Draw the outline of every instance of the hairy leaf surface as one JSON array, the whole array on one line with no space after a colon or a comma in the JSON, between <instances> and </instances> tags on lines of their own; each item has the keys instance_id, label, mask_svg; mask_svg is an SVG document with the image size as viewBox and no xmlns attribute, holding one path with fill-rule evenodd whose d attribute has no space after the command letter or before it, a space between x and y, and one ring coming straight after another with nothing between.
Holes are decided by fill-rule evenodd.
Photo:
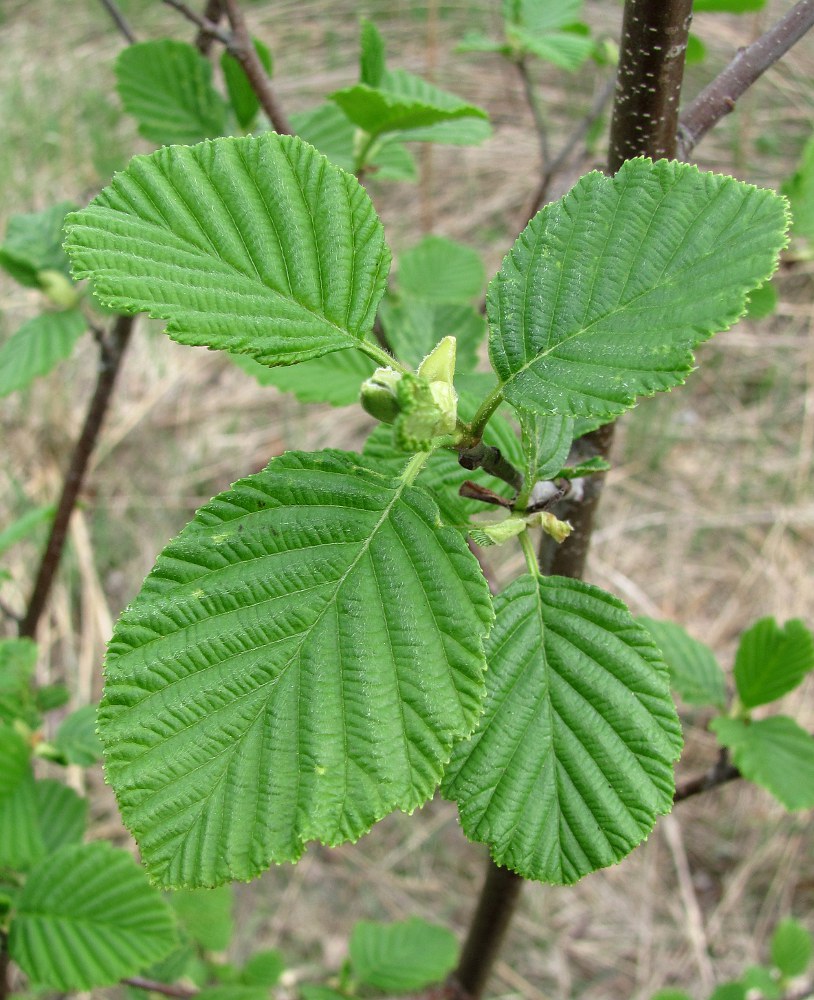
<instances>
[{"instance_id":1,"label":"hairy leaf surface","mask_svg":"<svg viewBox=\"0 0 814 1000\"><path fill-rule=\"evenodd\" d=\"M168 39L162 39L134 44L123 49L117 59L115 68L118 92L125 110L137 119L140 135L159 145L190 144L223 135L226 128L226 103L212 85L212 65L192 44Z\"/></svg>"},{"instance_id":2,"label":"hairy leaf surface","mask_svg":"<svg viewBox=\"0 0 814 1000\"><path fill-rule=\"evenodd\" d=\"M616 598L584 582L556 577L524 576L514 581L495 601L496 621L486 645L488 702L474 736L456 746L441 791L458 803L463 831L472 839L487 843L496 862L534 880L567 885L595 870L618 862L648 835L657 817L671 809L674 786L672 765L681 748L681 730L669 692L668 674L648 633Z\"/></svg>"},{"instance_id":3,"label":"hairy leaf surface","mask_svg":"<svg viewBox=\"0 0 814 1000\"><path fill-rule=\"evenodd\" d=\"M717 331L729 327L744 311L748 292L771 275L785 241L786 212L784 200L775 194L680 162L629 159L612 179L596 172L584 176L565 197L540 211L521 234L489 288L490 356L504 388L504 397L518 407L574 415L614 416L635 403L637 397L669 389L685 380L693 364L692 348Z\"/></svg>"},{"instance_id":4,"label":"hairy leaf surface","mask_svg":"<svg viewBox=\"0 0 814 1000\"><path fill-rule=\"evenodd\" d=\"M77 276L93 277L95 294L110 306L124 312L145 311L168 322L167 331L176 341L250 355L267 366L295 363L358 344L373 325L377 304L383 292L390 260L381 225L364 189L299 138L268 133L261 136L210 141L190 148L168 146L146 157L138 157L84 210L70 217L67 247Z\"/></svg>"},{"instance_id":5,"label":"hairy leaf surface","mask_svg":"<svg viewBox=\"0 0 814 1000\"><path fill-rule=\"evenodd\" d=\"M9 940L9 953L33 982L63 990L87 990L97 986L110 985L170 953L176 942L172 914L157 890L150 886L144 872L129 854L101 841L91 844L65 847L41 862L30 874L16 902Z\"/></svg>"},{"instance_id":6,"label":"hairy leaf surface","mask_svg":"<svg viewBox=\"0 0 814 1000\"><path fill-rule=\"evenodd\" d=\"M473 729L484 696L482 641L491 620L491 602L480 569L458 533L440 526L437 507L423 491L377 473L352 454L328 452L318 455L289 453L210 502L160 557L135 604L122 615L110 646L99 724L105 746L108 776L153 877L166 885L209 885L257 875L273 861L297 860L309 839L334 844L358 838L390 810L413 810L431 795L454 743Z\"/></svg>"}]
</instances>

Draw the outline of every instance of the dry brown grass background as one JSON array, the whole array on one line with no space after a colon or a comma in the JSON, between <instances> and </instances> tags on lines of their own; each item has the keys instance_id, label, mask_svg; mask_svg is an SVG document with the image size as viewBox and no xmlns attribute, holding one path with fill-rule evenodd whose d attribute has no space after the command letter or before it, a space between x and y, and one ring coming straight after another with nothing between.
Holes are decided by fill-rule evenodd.
<instances>
[{"instance_id":1,"label":"dry brown grass background","mask_svg":"<svg viewBox=\"0 0 814 1000\"><path fill-rule=\"evenodd\" d=\"M676 619L714 648L728 668L739 633L760 615L814 619L812 457L814 453L814 263L790 258L779 278L780 304L774 317L742 323L698 351L699 369L680 391L646 402L623 420L590 559L588 579L621 596L635 613ZM767 938L778 919L792 913L812 924L814 859L809 815L789 816L763 792L737 783L681 806L628 860L569 889L529 885L492 984L491 996L596 1000L647 999L660 985L676 984L706 998L713 984L766 957ZM358 447L370 425L363 413L310 406L255 385L219 355L180 347L143 322L127 358L41 635L41 680L68 678L80 704L100 695L102 650L117 612L134 594L161 547L211 495L287 448ZM494 27L498 5L479 0L440 3L434 34L425 3L282 0L247 4L250 27L273 46L277 92L288 110L300 110L355 77L358 14L373 13L388 40L391 63L424 73L489 109L496 136L481 148L433 148L420 185L372 183L370 190L396 251L430 228L479 249L491 274L516 234L537 172L536 142L517 79L497 57L455 55L451 49L466 29ZM148 148L116 110L111 64L122 43L94 0L0 0L0 229L13 212L37 210L60 198L84 202L135 152ZM436 799L415 817L392 816L359 844L331 851L313 847L299 866L278 868L238 893L240 931L234 946L236 959L260 945L281 947L289 959L288 986L338 968L353 919L421 915L464 930L481 876L485 853L460 835L453 807ZM89 340L57 374L0 404L3 463L0 498L3 522L53 499L95 375L95 349ZM775 187L789 174L814 121L814 42L806 41L766 77L697 152L699 165ZM775 2L768 13L748 17L698 16L695 29L710 48L709 60L689 70L685 93L690 96L788 2ZM602 81L598 70L573 79L543 68L537 73L556 147ZM123 3L139 37L191 37L187 26L156 0ZM705 768L716 754L703 711L685 715L687 747L680 774ZM22 607L37 551L34 544L15 548L6 562L15 579L1 590L7 604ZM0 279L3 337L37 308L31 293ZM122 835L111 799L92 774L94 836ZM587 2L586 20L617 36L620 4ZM810 681L789 706L803 726L814 727L814 690ZM556 197L586 168L603 162L604 137L594 151L557 182ZM522 562L511 556L499 573L508 579Z\"/></svg>"}]
</instances>

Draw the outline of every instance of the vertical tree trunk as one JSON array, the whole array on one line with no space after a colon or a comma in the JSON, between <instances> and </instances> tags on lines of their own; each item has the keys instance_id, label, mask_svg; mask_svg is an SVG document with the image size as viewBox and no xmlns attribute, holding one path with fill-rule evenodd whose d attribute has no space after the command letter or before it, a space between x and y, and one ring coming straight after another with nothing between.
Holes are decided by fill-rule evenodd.
<instances>
[{"instance_id":1,"label":"vertical tree trunk","mask_svg":"<svg viewBox=\"0 0 814 1000\"><path fill-rule=\"evenodd\" d=\"M612 118L607 171L614 174L625 160L640 155L659 158L675 156L679 101L693 0L625 0L619 65ZM450 989L455 1000L480 1000L521 892L522 878L490 861L483 887L456 972L451 976ZM583 501L567 513L575 531L544 560L543 571L575 578L583 576L596 510L600 499L603 476L588 477L591 486ZM607 458L613 441L613 424L604 425L586 438L595 453Z\"/></svg>"}]
</instances>

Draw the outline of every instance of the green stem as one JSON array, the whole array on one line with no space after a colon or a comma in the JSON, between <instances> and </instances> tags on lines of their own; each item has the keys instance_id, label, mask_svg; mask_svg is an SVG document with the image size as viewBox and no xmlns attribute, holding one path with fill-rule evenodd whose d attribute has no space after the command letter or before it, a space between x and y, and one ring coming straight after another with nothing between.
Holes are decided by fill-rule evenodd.
<instances>
[{"instance_id":1,"label":"green stem","mask_svg":"<svg viewBox=\"0 0 814 1000\"><path fill-rule=\"evenodd\" d=\"M359 341L358 349L369 356L373 360L377 362L381 367L388 367L392 369L403 373L411 370L404 365L382 348L382 347L367 340Z\"/></svg>"},{"instance_id":2,"label":"green stem","mask_svg":"<svg viewBox=\"0 0 814 1000\"><path fill-rule=\"evenodd\" d=\"M470 425L470 430L473 440L477 441L481 438L484 430L489 420L499 407L503 401L502 386L498 385L487 397L477 410Z\"/></svg>"},{"instance_id":3,"label":"green stem","mask_svg":"<svg viewBox=\"0 0 814 1000\"><path fill-rule=\"evenodd\" d=\"M368 134L359 151L355 158L354 172L359 180L366 170L368 157L372 150L378 140L378 136L374 135Z\"/></svg>"},{"instance_id":4,"label":"green stem","mask_svg":"<svg viewBox=\"0 0 814 1000\"><path fill-rule=\"evenodd\" d=\"M526 529L518 536L528 568L530 574L535 577L540 575L540 571L536 553L529 531Z\"/></svg>"},{"instance_id":5,"label":"green stem","mask_svg":"<svg viewBox=\"0 0 814 1000\"><path fill-rule=\"evenodd\" d=\"M411 458L400 478L405 485L411 485L417 477L426 463L432 453L430 452L419 452Z\"/></svg>"}]
</instances>

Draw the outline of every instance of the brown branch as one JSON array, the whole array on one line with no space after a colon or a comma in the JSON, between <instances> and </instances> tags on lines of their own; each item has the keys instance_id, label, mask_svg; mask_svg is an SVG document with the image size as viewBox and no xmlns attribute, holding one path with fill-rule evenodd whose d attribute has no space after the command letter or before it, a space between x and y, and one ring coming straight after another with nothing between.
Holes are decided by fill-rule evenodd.
<instances>
[{"instance_id":1,"label":"brown branch","mask_svg":"<svg viewBox=\"0 0 814 1000\"><path fill-rule=\"evenodd\" d=\"M576 149L583 141L594 124L601 116L613 96L615 85L615 77L611 77L604 85L596 96L591 108L575 127L567 140L558 153L543 170L538 186L534 193L526 218L528 222L546 202L551 184L557 175L561 172Z\"/></svg>"},{"instance_id":2,"label":"brown branch","mask_svg":"<svg viewBox=\"0 0 814 1000\"><path fill-rule=\"evenodd\" d=\"M725 748L720 751L718 759L715 764L704 773L684 780L676 785L673 801L677 803L742 777L741 773L735 765L731 763L728 753Z\"/></svg>"},{"instance_id":3,"label":"brown branch","mask_svg":"<svg viewBox=\"0 0 814 1000\"><path fill-rule=\"evenodd\" d=\"M62 490L46 547L42 556L31 597L19 628L20 636L33 638L50 592L65 544L69 522L80 492L91 455L99 435L109 404L114 386L134 324L134 316L119 316L115 321L109 338L100 347L100 362L95 390L88 409L80 436L75 445L63 483Z\"/></svg>"},{"instance_id":4,"label":"brown branch","mask_svg":"<svg viewBox=\"0 0 814 1000\"><path fill-rule=\"evenodd\" d=\"M110 15L119 31L130 45L136 44L137 39L124 16L114 1L115 0L101 0L102 4Z\"/></svg>"},{"instance_id":5,"label":"brown branch","mask_svg":"<svg viewBox=\"0 0 814 1000\"><path fill-rule=\"evenodd\" d=\"M231 44L232 38L231 34L221 29L219 25L209 20L192 9L182 0L161 0L168 6L176 10L189 21L198 27L199 32L217 40L227 47Z\"/></svg>"},{"instance_id":6,"label":"brown branch","mask_svg":"<svg viewBox=\"0 0 814 1000\"><path fill-rule=\"evenodd\" d=\"M737 101L754 82L783 56L794 44L814 26L814 0L798 0L800 1L758 39L746 48L741 49L730 63L698 96L680 116L678 146L678 155L684 160L708 131L735 108Z\"/></svg>"},{"instance_id":7,"label":"brown branch","mask_svg":"<svg viewBox=\"0 0 814 1000\"><path fill-rule=\"evenodd\" d=\"M197 996L198 990L175 984L168 984L140 977L128 977L119 982L129 986L147 991L154 992L170 997L179 998L183 1000Z\"/></svg>"},{"instance_id":8,"label":"brown branch","mask_svg":"<svg viewBox=\"0 0 814 1000\"><path fill-rule=\"evenodd\" d=\"M208 0L207 4L204 11L204 19L213 25L218 25L223 13L222 4L222 0ZM202 55L208 57L211 51L213 40L212 34L204 30L199 28L195 41L196 46Z\"/></svg>"},{"instance_id":9,"label":"brown branch","mask_svg":"<svg viewBox=\"0 0 814 1000\"><path fill-rule=\"evenodd\" d=\"M8 951L8 935L4 932L0 931L0 1000L6 1000L11 994L10 967L10 957Z\"/></svg>"},{"instance_id":10,"label":"brown branch","mask_svg":"<svg viewBox=\"0 0 814 1000\"><path fill-rule=\"evenodd\" d=\"M473 471L480 468L489 474L504 481L519 492L523 485L523 476L512 464L505 459L498 448L480 443L461 452L458 459L461 466L468 471Z\"/></svg>"},{"instance_id":11,"label":"brown branch","mask_svg":"<svg viewBox=\"0 0 814 1000\"><path fill-rule=\"evenodd\" d=\"M240 64L266 115L277 133L282 134L292 134L292 129L272 90L268 76L255 49L241 9L236 0L223 0L224 9L232 30L231 38L227 47L229 52Z\"/></svg>"}]
</instances>

